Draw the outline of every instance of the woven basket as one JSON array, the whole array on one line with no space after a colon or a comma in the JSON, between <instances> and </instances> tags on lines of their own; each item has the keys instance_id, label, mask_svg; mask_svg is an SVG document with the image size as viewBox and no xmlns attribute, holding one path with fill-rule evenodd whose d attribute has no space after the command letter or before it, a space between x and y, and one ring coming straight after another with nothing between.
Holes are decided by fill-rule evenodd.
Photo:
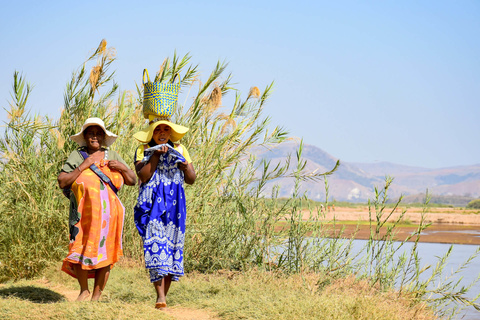
<instances>
[{"instance_id":1,"label":"woven basket","mask_svg":"<svg viewBox=\"0 0 480 320\"><path fill-rule=\"evenodd\" d=\"M144 69L143 78L144 91L143 100L143 113L145 118L147 119L151 116L156 117L163 117L170 118L172 115L177 105L178 95L180 87L180 78L178 83L174 83L178 75L178 74L175 75L171 83L161 82L151 82L148 73L147 69ZM147 81L144 80L146 76Z\"/></svg>"}]
</instances>

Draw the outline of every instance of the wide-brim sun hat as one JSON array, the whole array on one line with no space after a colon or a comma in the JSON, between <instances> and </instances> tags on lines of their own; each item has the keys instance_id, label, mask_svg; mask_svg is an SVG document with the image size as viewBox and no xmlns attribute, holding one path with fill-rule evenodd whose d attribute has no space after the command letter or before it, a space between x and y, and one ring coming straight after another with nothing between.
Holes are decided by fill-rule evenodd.
<instances>
[{"instance_id":1,"label":"wide-brim sun hat","mask_svg":"<svg viewBox=\"0 0 480 320\"><path fill-rule=\"evenodd\" d=\"M153 120L147 128L138 132L133 135L135 139L136 139L142 143L148 143L151 141L155 128L159 125L163 124L168 125L171 129L171 133L170 140L174 142L178 141L188 132L189 128L173 123L165 118L160 120Z\"/></svg>"},{"instance_id":2,"label":"wide-brim sun hat","mask_svg":"<svg viewBox=\"0 0 480 320\"><path fill-rule=\"evenodd\" d=\"M106 129L103 121L102 119L93 117L95 118L88 118L83 125L79 133L78 133L74 135L70 136L70 139L75 142L80 146L87 146L86 141L84 137L84 132L88 127L93 126L98 126L102 128L105 133L105 138L103 142L103 144L107 147L108 147L113 144L116 139L117 139L117 135L114 134Z\"/></svg>"}]
</instances>

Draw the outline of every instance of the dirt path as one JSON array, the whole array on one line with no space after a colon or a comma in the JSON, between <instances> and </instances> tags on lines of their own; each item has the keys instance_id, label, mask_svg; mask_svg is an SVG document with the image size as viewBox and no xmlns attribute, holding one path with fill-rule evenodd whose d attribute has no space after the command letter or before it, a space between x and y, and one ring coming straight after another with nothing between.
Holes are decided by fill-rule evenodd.
<instances>
[{"instance_id":1,"label":"dirt path","mask_svg":"<svg viewBox=\"0 0 480 320\"><path fill-rule=\"evenodd\" d=\"M164 311L175 319L182 320L218 320L221 319L217 317L212 314L210 314L204 310L198 309L193 309L178 307L171 307L173 308L168 308Z\"/></svg>"},{"instance_id":2,"label":"dirt path","mask_svg":"<svg viewBox=\"0 0 480 320\"><path fill-rule=\"evenodd\" d=\"M174 319L181 320L221 320L216 315L206 310L200 309L185 308L180 306L174 306L158 312L163 312L169 315ZM37 283L47 287L51 290L56 292L64 296L68 301L73 302L75 301L78 295L78 290L73 290L61 285L54 284L45 279L36 280Z\"/></svg>"}]
</instances>

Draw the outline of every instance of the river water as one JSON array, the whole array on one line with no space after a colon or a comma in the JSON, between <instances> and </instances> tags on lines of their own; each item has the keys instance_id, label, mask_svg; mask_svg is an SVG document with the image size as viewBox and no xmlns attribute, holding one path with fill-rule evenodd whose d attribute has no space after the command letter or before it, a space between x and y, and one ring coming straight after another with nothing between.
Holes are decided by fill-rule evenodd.
<instances>
[{"instance_id":1,"label":"river water","mask_svg":"<svg viewBox=\"0 0 480 320\"><path fill-rule=\"evenodd\" d=\"M447 252L451 245L439 243L418 243L418 255L421 260L420 266L430 265L432 267L424 273L421 280L426 280L431 274L430 270L433 269L439 260L439 257L443 257ZM454 245L451 253L447 260L446 265L442 273L443 278L450 275L454 272L458 270L461 265L475 253L479 246L475 245ZM480 256L478 256L470 262L467 267L454 277L455 280L463 277L459 284L466 286L474 282L479 275L480 267ZM475 310L471 305L460 312L456 319L466 319L471 320L476 319L480 319L480 312ZM480 293L480 282L477 282L466 295L469 299ZM354 240L354 250L362 250L366 244L366 240ZM399 251L409 253L413 243L407 243Z\"/></svg>"}]
</instances>

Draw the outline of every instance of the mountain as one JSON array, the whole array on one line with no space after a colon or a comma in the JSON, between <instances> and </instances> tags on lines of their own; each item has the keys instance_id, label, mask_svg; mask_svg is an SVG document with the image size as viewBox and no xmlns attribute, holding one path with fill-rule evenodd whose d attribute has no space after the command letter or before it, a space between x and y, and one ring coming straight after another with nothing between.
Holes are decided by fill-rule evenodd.
<instances>
[{"instance_id":1,"label":"mountain","mask_svg":"<svg viewBox=\"0 0 480 320\"><path fill-rule=\"evenodd\" d=\"M435 169L407 166L387 162L369 163L341 162L339 169L327 178L328 182L329 200L356 202L364 202L374 198L374 187L383 188L386 176L394 177L394 181L389 190L389 198L396 200L401 195L410 196L410 199L417 199L419 195L425 194L426 190L441 201L442 197L458 198L458 203L450 199L448 203L452 203L456 205L465 205L471 199L480 197L480 164L474 165ZM291 153L291 169L297 165L295 155L299 145L298 141L288 141L272 149L257 147L252 152L259 159L271 160L272 166L286 161L287 155ZM304 144L302 158L307 161L306 170L311 171L326 172L332 169L338 159L319 148L313 145ZM300 193L306 193L309 198L320 201L324 201L326 196L325 185L322 180L321 182L301 182ZM281 178L269 183L265 191L266 195L271 194L272 187L277 184L281 187L279 196L284 197L290 196L294 189L294 180L290 178Z\"/></svg>"}]
</instances>

